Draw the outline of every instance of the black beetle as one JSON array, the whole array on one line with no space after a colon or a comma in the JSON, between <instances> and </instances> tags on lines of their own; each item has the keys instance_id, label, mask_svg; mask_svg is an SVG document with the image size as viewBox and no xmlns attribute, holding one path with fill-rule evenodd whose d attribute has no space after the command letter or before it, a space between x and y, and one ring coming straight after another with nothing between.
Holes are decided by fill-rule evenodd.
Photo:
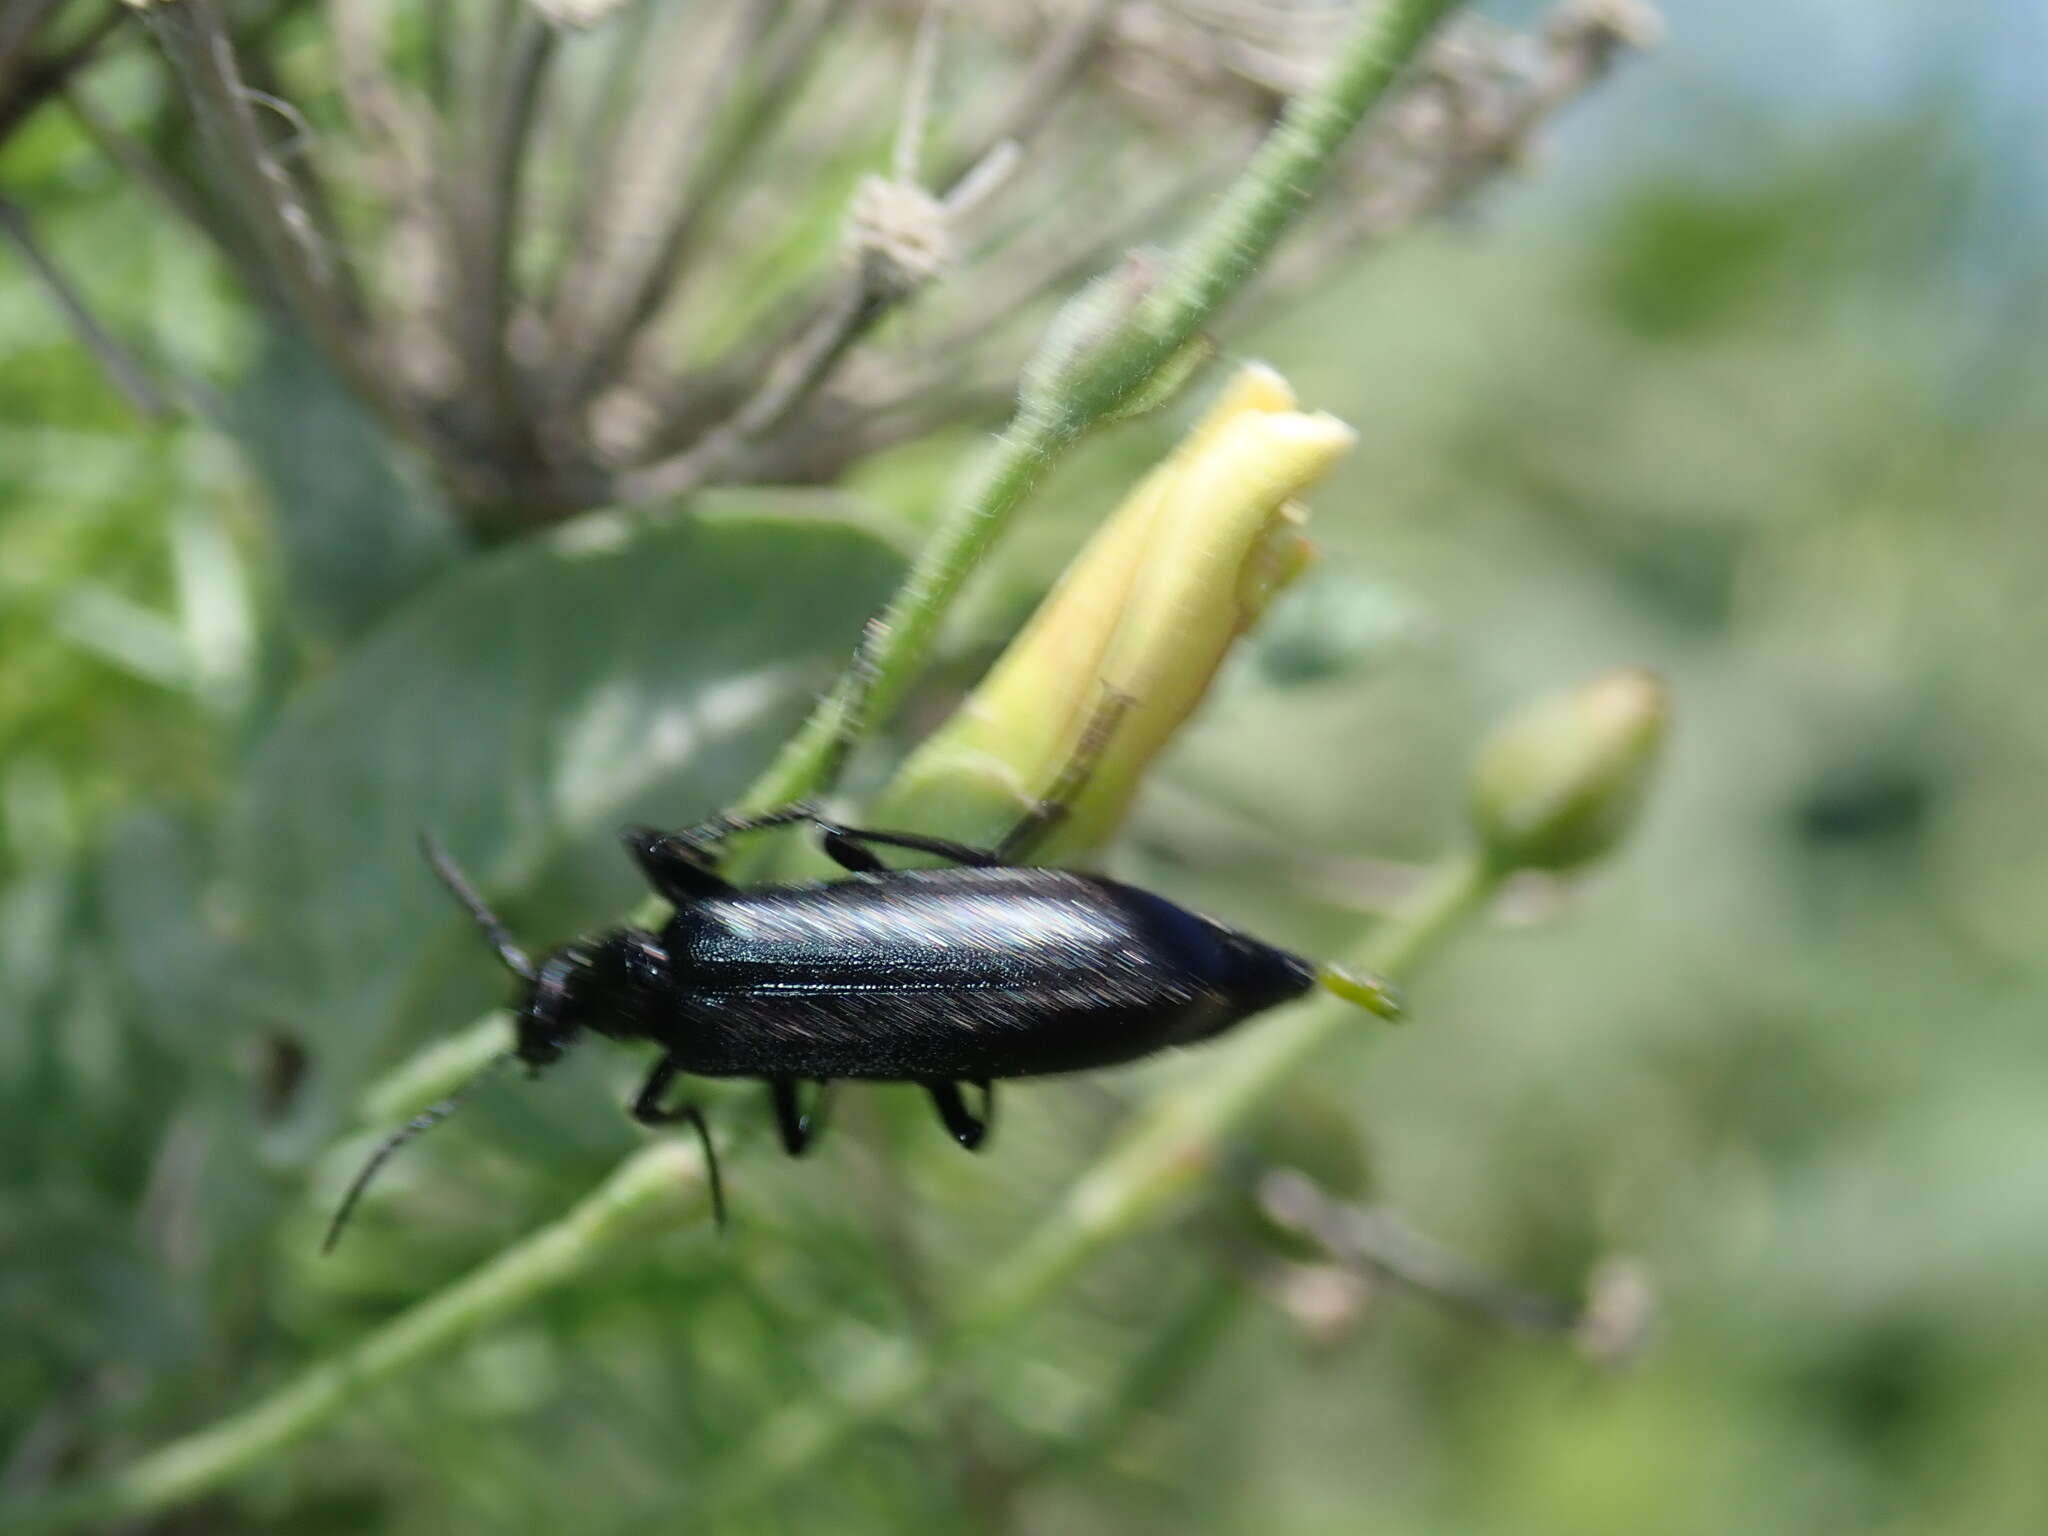
<instances>
[{"instance_id":1,"label":"black beetle","mask_svg":"<svg viewBox=\"0 0 2048 1536\"><path fill-rule=\"evenodd\" d=\"M923 1084L948 1132L969 1150L983 1142L992 1109L992 1081L1113 1066L1218 1035L1249 1017L1321 984L1390 1018L1399 1010L1383 983L1310 962L1130 885L1066 870L1015 865L1011 858L1060 815L1060 803L1048 800L995 849L840 825L805 803L758 815L724 815L677 833L629 828L625 844L673 915L658 932L630 927L561 947L534 964L439 847L427 842L428 859L523 984L510 1055L535 1072L557 1060L583 1032L655 1043L663 1050L629 1109L647 1125L691 1122L704 1142L714 1208L723 1219L723 1198L708 1131L696 1105L663 1103L678 1075L764 1078L785 1148L794 1156L809 1146L820 1116L800 1098L799 1085L850 1078ZM851 875L829 882L738 889L718 875L713 852L730 836L807 821L819 829L825 851ZM451 1097L385 1141L352 1183L327 1232L330 1249L369 1180L393 1150L453 1108ZM953 868L890 870L874 850L907 850L949 860ZM962 1084L979 1089L980 1110L970 1109Z\"/></svg>"}]
</instances>

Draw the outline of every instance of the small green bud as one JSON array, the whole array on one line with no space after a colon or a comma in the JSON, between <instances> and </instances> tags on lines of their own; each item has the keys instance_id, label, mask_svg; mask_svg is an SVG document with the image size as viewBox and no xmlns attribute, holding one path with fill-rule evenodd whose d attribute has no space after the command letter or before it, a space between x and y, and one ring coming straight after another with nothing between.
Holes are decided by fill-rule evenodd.
<instances>
[{"instance_id":1,"label":"small green bud","mask_svg":"<svg viewBox=\"0 0 2048 1536\"><path fill-rule=\"evenodd\" d=\"M1119 268L1097 277L1065 304L1050 323L1035 353L1024 367L1019 392L1020 412L1034 416L1084 415L1101 425L1142 415L1169 403L1215 353L1209 337L1196 335L1153 368L1137 373L1131 355L1136 339L1131 323L1155 285L1164 259L1157 252L1137 251ZM1103 390L1114 394L1110 401L1094 398Z\"/></svg>"},{"instance_id":2,"label":"small green bud","mask_svg":"<svg viewBox=\"0 0 2048 1536\"><path fill-rule=\"evenodd\" d=\"M1136 255L1125 266L1094 278L1060 308L1022 370L1018 403L1024 414L1054 414L1085 373L1099 362L1104 349L1127 335L1129 323L1152 284L1153 260Z\"/></svg>"},{"instance_id":3,"label":"small green bud","mask_svg":"<svg viewBox=\"0 0 2048 1536\"><path fill-rule=\"evenodd\" d=\"M1631 828L1642 805L1666 730L1669 698L1661 680L1643 668L1628 668L1606 673L1573 690L1542 700L1508 721L1480 751L1473 778L1473 814L1489 857L1502 870L1564 871L1589 863L1610 851Z\"/></svg>"}]
</instances>

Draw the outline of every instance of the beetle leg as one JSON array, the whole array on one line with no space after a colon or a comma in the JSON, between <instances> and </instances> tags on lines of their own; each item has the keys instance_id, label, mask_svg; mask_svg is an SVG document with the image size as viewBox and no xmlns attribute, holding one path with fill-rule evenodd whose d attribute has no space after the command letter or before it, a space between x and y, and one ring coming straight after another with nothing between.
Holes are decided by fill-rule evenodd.
<instances>
[{"instance_id":1,"label":"beetle leg","mask_svg":"<svg viewBox=\"0 0 2048 1536\"><path fill-rule=\"evenodd\" d=\"M970 867L993 867L1013 864L1067 815L1071 801L1083 790L1119 720L1135 700L1129 693L1105 687L1103 699L1092 711L1078 743L1044 797L1030 808L992 850L949 840L908 833L849 827L830 822L802 804L769 814L780 819L765 824L776 825L799 819L810 819L822 833L825 853L855 872L881 872L886 866L853 845L869 844L931 854ZM735 826L732 830L752 830L751 824Z\"/></svg>"},{"instance_id":2,"label":"beetle leg","mask_svg":"<svg viewBox=\"0 0 2048 1536\"><path fill-rule=\"evenodd\" d=\"M639 1123L654 1128L688 1121L695 1130L704 1154L708 1192L716 1226L723 1232L728 1223L728 1214L717 1156L706 1121L699 1106L690 1102L668 1108L661 1103L668 1089L681 1070L672 1056L663 1056L654 1066L629 1108L629 1114Z\"/></svg>"},{"instance_id":3,"label":"beetle leg","mask_svg":"<svg viewBox=\"0 0 2048 1536\"><path fill-rule=\"evenodd\" d=\"M815 794L828 795L836 786L860 741L866 706L879 673L877 650L888 628L884 615L876 614L866 621L844 677L834 734L817 774ZM756 814L727 813L670 836L699 845L711 845L733 835L807 820L818 821L815 800L805 800Z\"/></svg>"},{"instance_id":4,"label":"beetle leg","mask_svg":"<svg viewBox=\"0 0 2048 1536\"><path fill-rule=\"evenodd\" d=\"M993 849L997 863L1016 863L1068 816L1072 802L1086 787L1120 719L1135 701L1132 694L1105 685L1102 701L1093 708L1077 744L1044 796L1019 819Z\"/></svg>"},{"instance_id":5,"label":"beetle leg","mask_svg":"<svg viewBox=\"0 0 2048 1536\"><path fill-rule=\"evenodd\" d=\"M647 826L629 826L620 833L627 850L661 898L679 907L697 899L730 893L734 888L716 874L704 856L700 846L676 834L666 834Z\"/></svg>"},{"instance_id":6,"label":"beetle leg","mask_svg":"<svg viewBox=\"0 0 2048 1536\"><path fill-rule=\"evenodd\" d=\"M660 895L678 905L708 895L729 894L734 888L715 873L714 849L734 835L819 819L816 807L808 802L799 802L762 813L725 813L677 831L665 832L649 827L630 827L622 834L629 851Z\"/></svg>"},{"instance_id":7,"label":"beetle leg","mask_svg":"<svg viewBox=\"0 0 2048 1536\"><path fill-rule=\"evenodd\" d=\"M802 1156L823 1129L831 1087L829 1080L819 1079L819 1091L807 1108L802 1104L796 1079L787 1076L768 1079L775 1116L785 1150L792 1157Z\"/></svg>"},{"instance_id":8,"label":"beetle leg","mask_svg":"<svg viewBox=\"0 0 2048 1536\"><path fill-rule=\"evenodd\" d=\"M888 870L880 858L862 845L857 836L842 828L821 824L823 851L842 867L856 873L882 873Z\"/></svg>"},{"instance_id":9,"label":"beetle leg","mask_svg":"<svg viewBox=\"0 0 2048 1536\"><path fill-rule=\"evenodd\" d=\"M660 1126L672 1123L681 1117L681 1112L667 1109L661 1103L668 1089L681 1070L672 1056L663 1055L655 1064L629 1108L629 1113L635 1121L647 1126Z\"/></svg>"},{"instance_id":10,"label":"beetle leg","mask_svg":"<svg viewBox=\"0 0 2048 1536\"><path fill-rule=\"evenodd\" d=\"M848 827L817 819L827 853L849 868L867 872L884 870L885 866L861 845L869 844L932 854L958 864L980 867L996 866L1003 861L992 851L948 840L907 833Z\"/></svg>"},{"instance_id":11,"label":"beetle leg","mask_svg":"<svg viewBox=\"0 0 2048 1536\"><path fill-rule=\"evenodd\" d=\"M974 1080L982 1095L981 1113L977 1116L968 1109L959 1084L951 1081L929 1082L925 1084L945 1128L961 1146L971 1151L979 1150L986 1137L994 1117L993 1087L989 1079Z\"/></svg>"},{"instance_id":12,"label":"beetle leg","mask_svg":"<svg viewBox=\"0 0 2048 1536\"><path fill-rule=\"evenodd\" d=\"M981 1135L984 1140L992 1132L995 1118L995 1100L992 1080L985 1078L969 1080L980 1090L981 1100L979 1120Z\"/></svg>"},{"instance_id":13,"label":"beetle leg","mask_svg":"<svg viewBox=\"0 0 2048 1536\"><path fill-rule=\"evenodd\" d=\"M733 888L711 871L708 851L732 836L806 821L820 830L825 853L845 868L860 873L886 872L887 866L864 845L871 844L928 853L968 866L992 866L1002 862L993 852L952 841L913 834L848 827L829 821L808 801L757 814L720 816L673 833L642 827L628 828L623 835L629 850L663 898L679 903L707 895L730 893Z\"/></svg>"}]
</instances>

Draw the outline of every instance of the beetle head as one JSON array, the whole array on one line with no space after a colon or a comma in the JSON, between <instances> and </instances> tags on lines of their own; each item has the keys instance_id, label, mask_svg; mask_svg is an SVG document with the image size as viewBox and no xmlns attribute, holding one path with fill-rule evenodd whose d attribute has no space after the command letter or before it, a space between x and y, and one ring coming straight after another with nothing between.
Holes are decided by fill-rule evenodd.
<instances>
[{"instance_id":1,"label":"beetle head","mask_svg":"<svg viewBox=\"0 0 2048 1536\"><path fill-rule=\"evenodd\" d=\"M589 956L580 946L570 945L544 958L537 970L532 973L517 1011L515 1057L534 1072L559 1060L582 1028L579 981L588 970Z\"/></svg>"},{"instance_id":2,"label":"beetle head","mask_svg":"<svg viewBox=\"0 0 2048 1536\"><path fill-rule=\"evenodd\" d=\"M504 965L526 983L516 1018L516 1042L511 1055L535 1071L559 1059L580 1028L580 1000L587 989L583 982L592 965L592 955L580 945L570 945L549 954L537 968L473 885L431 835L422 834L421 847L433 871L475 921Z\"/></svg>"},{"instance_id":3,"label":"beetle head","mask_svg":"<svg viewBox=\"0 0 2048 1536\"><path fill-rule=\"evenodd\" d=\"M520 1003L514 1049L494 1055L444 1099L422 1111L378 1145L347 1188L327 1229L321 1251L331 1251L363 1194L385 1163L406 1143L445 1119L499 1064L516 1058L534 1072L558 1059L585 1026L613 1035L642 1032L652 991L667 980L667 958L654 936L627 929L593 945L570 944L546 956L537 968L482 897L431 836L422 835L422 848L433 870L479 926L503 964L526 983Z\"/></svg>"},{"instance_id":4,"label":"beetle head","mask_svg":"<svg viewBox=\"0 0 2048 1536\"><path fill-rule=\"evenodd\" d=\"M613 1038L633 1038L647 1033L650 1008L667 976L667 956L653 935L629 928L593 942L570 944L549 954L532 970L518 1010L514 1055L534 1071L557 1061L585 1028Z\"/></svg>"}]
</instances>

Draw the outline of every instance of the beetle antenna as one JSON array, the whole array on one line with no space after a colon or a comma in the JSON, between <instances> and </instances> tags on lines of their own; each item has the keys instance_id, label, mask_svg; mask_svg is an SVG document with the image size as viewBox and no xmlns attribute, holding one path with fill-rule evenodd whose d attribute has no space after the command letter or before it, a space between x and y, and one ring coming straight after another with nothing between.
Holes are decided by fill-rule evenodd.
<instances>
[{"instance_id":1,"label":"beetle antenna","mask_svg":"<svg viewBox=\"0 0 2048 1536\"><path fill-rule=\"evenodd\" d=\"M501 960L514 974L527 981L534 980L534 970L526 953L513 939L503 922L488 905L431 832L420 833L421 849L434 873L469 913Z\"/></svg>"},{"instance_id":2,"label":"beetle antenna","mask_svg":"<svg viewBox=\"0 0 2048 1536\"><path fill-rule=\"evenodd\" d=\"M386 1137L366 1160L344 1194L327 1228L320 1250L323 1256L333 1250L357 1203L386 1162L404 1145L448 1117L496 1068L513 1059L513 1053L507 1050L493 1057L445 1098L415 1116L403 1126Z\"/></svg>"}]
</instances>

